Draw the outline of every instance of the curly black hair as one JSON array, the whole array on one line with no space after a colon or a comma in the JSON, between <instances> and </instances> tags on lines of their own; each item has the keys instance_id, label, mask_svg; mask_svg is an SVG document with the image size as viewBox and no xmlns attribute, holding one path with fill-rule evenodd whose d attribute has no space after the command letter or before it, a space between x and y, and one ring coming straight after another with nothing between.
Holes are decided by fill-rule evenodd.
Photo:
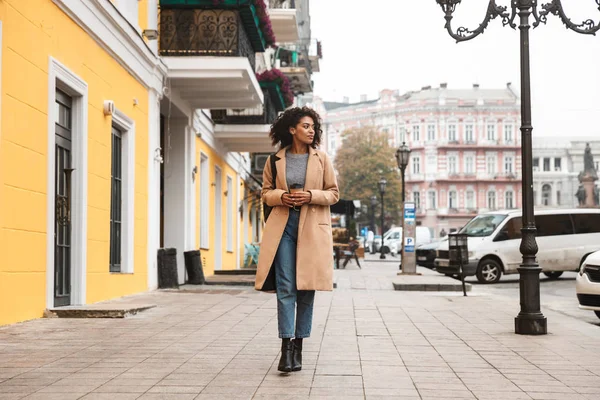
<instances>
[{"instance_id":1,"label":"curly black hair","mask_svg":"<svg viewBox=\"0 0 600 400\"><path fill-rule=\"evenodd\" d=\"M322 137L321 120L319 114L314 110L305 106L303 107L296 107L285 110L282 114L280 114L272 125L270 130L269 137L271 138L273 146L279 145L279 148L283 148L292 144L293 139L289 129L297 126L302 118L307 116L312 118L314 123L314 139L311 147L316 148L320 145Z\"/></svg>"}]
</instances>

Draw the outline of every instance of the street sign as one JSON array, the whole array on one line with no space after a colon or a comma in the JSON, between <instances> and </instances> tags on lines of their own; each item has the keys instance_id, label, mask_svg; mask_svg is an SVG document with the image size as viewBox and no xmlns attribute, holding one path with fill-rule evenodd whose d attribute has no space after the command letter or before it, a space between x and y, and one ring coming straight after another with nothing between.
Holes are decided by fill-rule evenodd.
<instances>
[{"instance_id":1,"label":"street sign","mask_svg":"<svg viewBox=\"0 0 600 400\"><path fill-rule=\"evenodd\" d=\"M406 236L404 245L405 251L406 252L414 252L415 250L415 241L414 237L407 237Z\"/></svg>"},{"instance_id":2,"label":"street sign","mask_svg":"<svg viewBox=\"0 0 600 400\"><path fill-rule=\"evenodd\" d=\"M404 211L404 221L409 223L416 220L416 208L415 203L406 202L405 204Z\"/></svg>"}]
</instances>

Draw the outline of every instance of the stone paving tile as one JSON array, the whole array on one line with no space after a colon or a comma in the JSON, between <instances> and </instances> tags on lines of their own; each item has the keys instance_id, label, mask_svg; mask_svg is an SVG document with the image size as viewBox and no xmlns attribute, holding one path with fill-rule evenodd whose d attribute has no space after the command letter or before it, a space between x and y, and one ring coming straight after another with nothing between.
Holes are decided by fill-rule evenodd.
<instances>
[{"instance_id":1,"label":"stone paving tile","mask_svg":"<svg viewBox=\"0 0 600 400\"><path fill-rule=\"evenodd\" d=\"M476 286L473 295L466 298L452 294L395 292L380 283L385 279L394 279L395 270L366 263L363 270L351 269L335 271L337 277L345 277L351 285L329 293L319 293L316 299L312 337L305 342L303 371L283 375L276 370L281 344L277 338L276 303L274 296L243 289L206 293L209 289L197 293L155 292L132 297L157 304L156 308L123 320L81 320L55 319L37 320L0 329L0 400L25 398L106 400L153 399L345 399L435 399L456 398L490 400L561 399L600 399L600 351L596 344L600 338L598 327L552 311L545 313L552 322L550 335L539 337L516 336L512 332L518 300L502 298L503 307L497 307L498 299L492 294L478 295Z\"/></svg>"},{"instance_id":2,"label":"stone paving tile","mask_svg":"<svg viewBox=\"0 0 600 400\"><path fill-rule=\"evenodd\" d=\"M79 399L84 396L88 392L81 392L75 393L77 392L67 393L41 393L37 392L39 393L34 393L22 398L24 400L75 400Z\"/></svg>"}]
</instances>

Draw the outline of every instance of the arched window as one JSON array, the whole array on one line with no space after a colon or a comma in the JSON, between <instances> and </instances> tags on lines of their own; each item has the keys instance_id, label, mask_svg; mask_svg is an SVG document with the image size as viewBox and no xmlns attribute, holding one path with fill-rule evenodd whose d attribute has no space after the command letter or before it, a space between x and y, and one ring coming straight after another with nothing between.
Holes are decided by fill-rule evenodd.
<instances>
[{"instance_id":1,"label":"arched window","mask_svg":"<svg viewBox=\"0 0 600 400\"><path fill-rule=\"evenodd\" d=\"M458 208L457 193L456 191L452 190L450 191L449 192L448 198L449 202L449 209L456 209Z\"/></svg>"},{"instance_id":2,"label":"arched window","mask_svg":"<svg viewBox=\"0 0 600 400\"><path fill-rule=\"evenodd\" d=\"M551 185L545 183L542 187L542 205L547 206L549 206L551 202L551 194L552 190Z\"/></svg>"},{"instance_id":3,"label":"arched window","mask_svg":"<svg viewBox=\"0 0 600 400\"><path fill-rule=\"evenodd\" d=\"M496 210L496 193L493 191L489 191L487 197L488 209L491 210Z\"/></svg>"},{"instance_id":4,"label":"arched window","mask_svg":"<svg viewBox=\"0 0 600 400\"><path fill-rule=\"evenodd\" d=\"M511 209L515 208L514 205L514 195L513 191L506 191L505 194L505 208L507 209Z\"/></svg>"}]
</instances>

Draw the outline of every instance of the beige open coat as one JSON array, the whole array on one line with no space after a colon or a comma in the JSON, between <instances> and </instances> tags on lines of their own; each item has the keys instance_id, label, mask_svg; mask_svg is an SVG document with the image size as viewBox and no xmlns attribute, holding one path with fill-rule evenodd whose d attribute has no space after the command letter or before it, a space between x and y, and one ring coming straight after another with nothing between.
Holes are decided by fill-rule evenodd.
<instances>
[{"instance_id":1,"label":"beige open coat","mask_svg":"<svg viewBox=\"0 0 600 400\"><path fill-rule=\"evenodd\" d=\"M304 190L312 193L311 203L302 206L300 213L296 261L296 285L298 290L310 290L331 291L333 287L333 242L331 226L330 206L338 202L339 192L336 178L332 163L326 153L309 147L309 155ZM287 147L276 153L276 187L272 188L272 174L270 160L266 162L263 174L262 200L273 208L265 226L261 243L255 285L256 290L275 291L274 259L288 219L289 207L282 205L281 196L288 191L286 176L286 161L285 154Z\"/></svg>"}]
</instances>

